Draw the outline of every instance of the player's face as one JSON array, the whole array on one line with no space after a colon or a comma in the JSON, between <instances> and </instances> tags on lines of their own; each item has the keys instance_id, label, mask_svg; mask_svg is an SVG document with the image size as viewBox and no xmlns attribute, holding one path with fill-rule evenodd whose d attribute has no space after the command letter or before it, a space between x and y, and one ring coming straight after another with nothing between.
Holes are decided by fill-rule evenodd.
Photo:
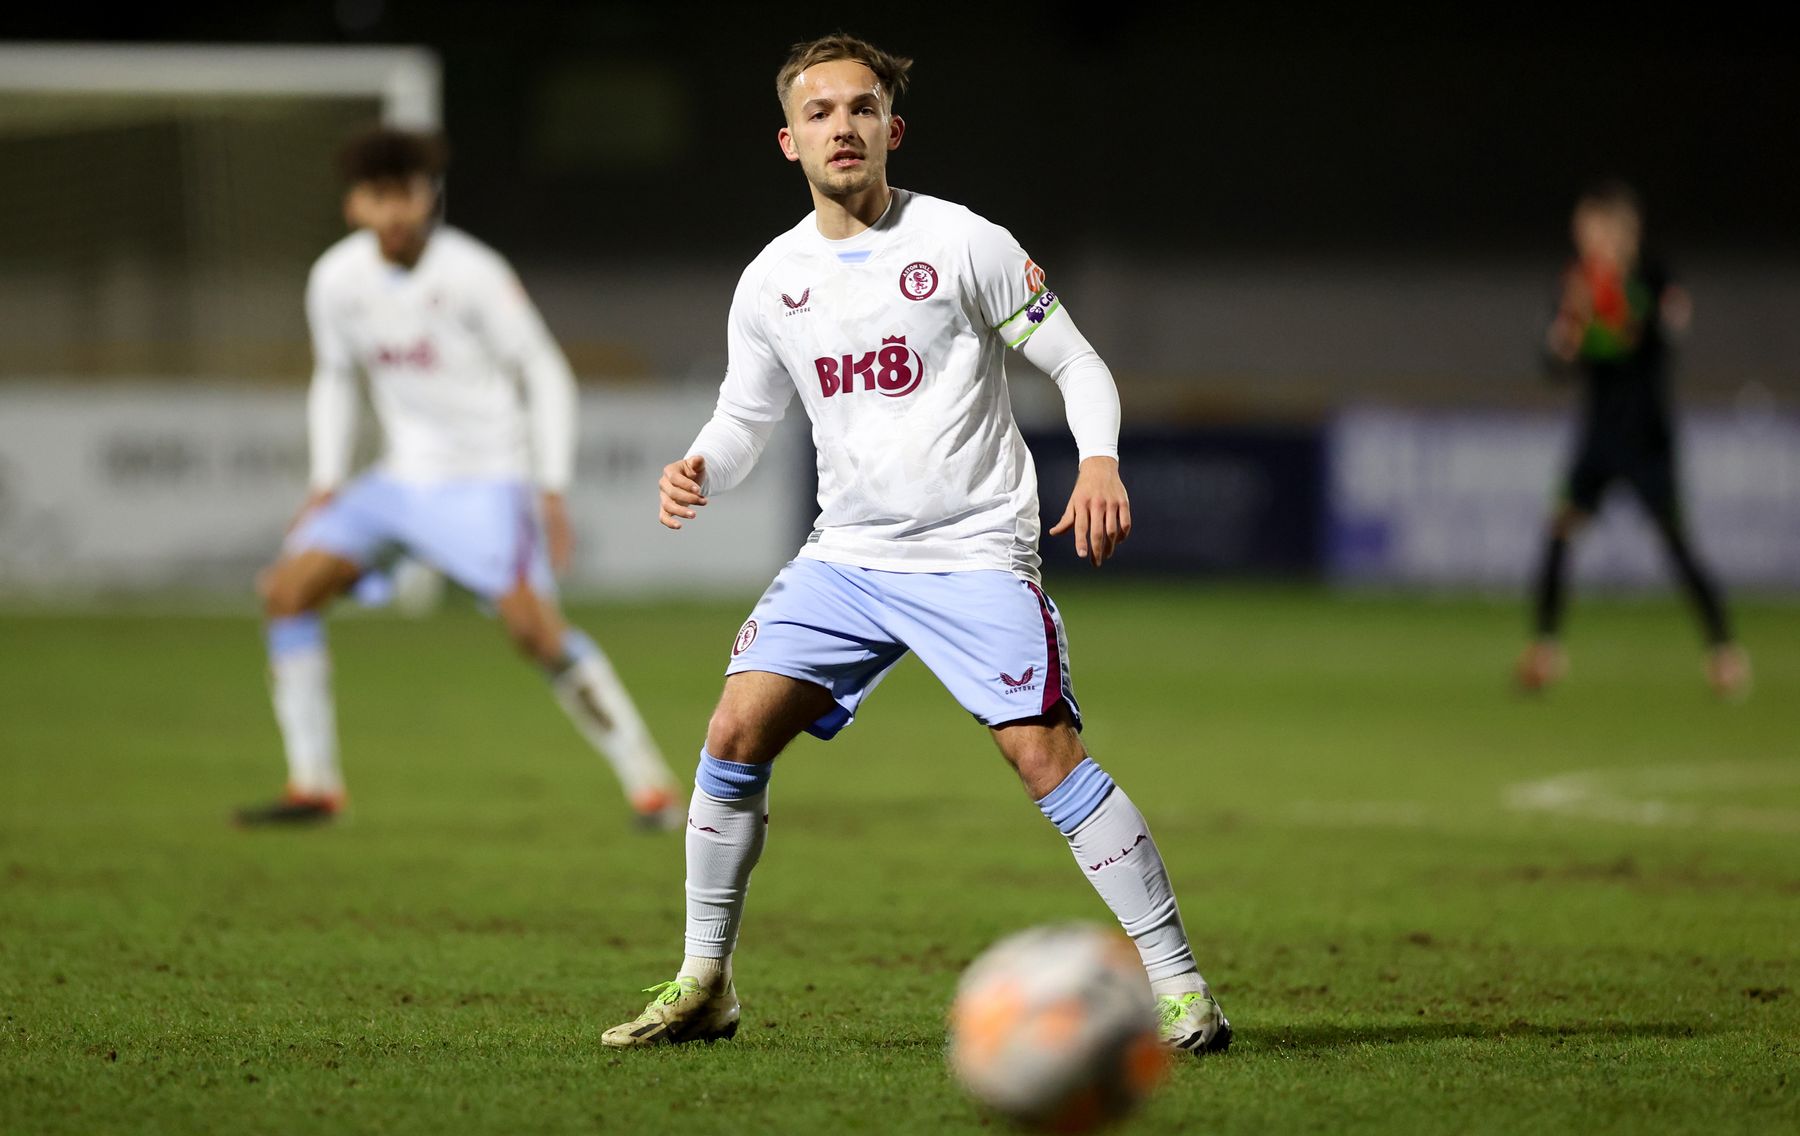
<instances>
[{"instance_id":1,"label":"player's face","mask_svg":"<svg viewBox=\"0 0 1800 1136\"><path fill-rule=\"evenodd\" d=\"M799 162L808 180L821 194L840 199L885 184L887 153L898 147L904 128L903 120L889 113L886 96L873 72L864 64L849 59L817 64L797 75L788 97L788 124L777 137L788 160Z\"/></svg>"},{"instance_id":2,"label":"player's face","mask_svg":"<svg viewBox=\"0 0 1800 1136\"><path fill-rule=\"evenodd\" d=\"M1587 203L1577 207L1572 222L1572 234L1579 257L1585 262L1612 267L1628 267L1636 258L1639 240L1639 222L1634 210L1620 206Z\"/></svg>"},{"instance_id":3,"label":"player's face","mask_svg":"<svg viewBox=\"0 0 1800 1136\"><path fill-rule=\"evenodd\" d=\"M388 179L358 183L350 191L346 200L346 218L353 227L368 229L377 236L384 259L410 265L423 249L435 214L437 192L430 178L420 174L406 179Z\"/></svg>"}]
</instances>

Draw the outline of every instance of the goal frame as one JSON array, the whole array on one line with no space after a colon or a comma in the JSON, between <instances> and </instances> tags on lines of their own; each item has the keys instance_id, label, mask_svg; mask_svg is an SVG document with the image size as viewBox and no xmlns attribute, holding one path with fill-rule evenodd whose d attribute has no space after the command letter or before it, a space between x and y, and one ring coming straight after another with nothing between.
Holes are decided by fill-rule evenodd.
<instances>
[{"instance_id":1,"label":"goal frame","mask_svg":"<svg viewBox=\"0 0 1800 1136\"><path fill-rule=\"evenodd\" d=\"M424 47L324 46L259 46L16 43L0 45L0 93L272 97L366 97L379 100L383 124L403 129L434 130L441 127L442 68L436 54Z\"/></svg>"}]
</instances>

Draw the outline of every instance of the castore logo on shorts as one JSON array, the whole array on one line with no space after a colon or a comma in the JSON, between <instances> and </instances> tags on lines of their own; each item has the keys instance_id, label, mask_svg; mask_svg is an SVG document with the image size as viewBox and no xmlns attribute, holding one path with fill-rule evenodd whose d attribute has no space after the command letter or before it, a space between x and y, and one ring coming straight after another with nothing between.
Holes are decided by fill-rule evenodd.
<instances>
[{"instance_id":1,"label":"castore logo on shorts","mask_svg":"<svg viewBox=\"0 0 1800 1136\"><path fill-rule=\"evenodd\" d=\"M1035 666L1027 667L1021 677L1016 678L1003 671L998 675L999 679L1007 689L1006 694L1012 694L1035 689L1033 682L1035 674Z\"/></svg>"},{"instance_id":2,"label":"castore logo on shorts","mask_svg":"<svg viewBox=\"0 0 1800 1136\"><path fill-rule=\"evenodd\" d=\"M857 390L857 377L861 375L863 391L875 390L888 397L901 397L911 393L921 384L925 363L918 352L907 347L905 335L882 338L880 349L865 352L860 357L849 354L815 358L815 367L824 399Z\"/></svg>"}]
</instances>

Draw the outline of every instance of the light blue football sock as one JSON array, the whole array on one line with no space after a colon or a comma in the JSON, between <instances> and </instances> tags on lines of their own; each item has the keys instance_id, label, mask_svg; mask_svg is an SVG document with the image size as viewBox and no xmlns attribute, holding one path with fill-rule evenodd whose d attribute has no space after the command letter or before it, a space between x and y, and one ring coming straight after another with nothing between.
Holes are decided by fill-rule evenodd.
<instances>
[{"instance_id":1,"label":"light blue football sock","mask_svg":"<svg viewBox=\"0 0 1800 1136\"><path fill-rule=\"evenodd\" d=\"M1115 787L1113 780L1090 756L1080 762L1055 789L1036 802L1045 817L1067 837L1090 817Z\"/></svg>"},{"instance_id":2,"label":"light blue football sock","mask_svg":"<svg viewBox=\"0 0 1800 1136\"><path fill-rule=\"evenodd\" d=\"M712 756L706 749L702 748L696 774L696 786L709 795L721 800L744 800L756 796L767 788L772 775L773 761L755 764L730 762Z\"/></svg>"},{"instance_id":3,"label":"light blue football sock","mask_svg":"<svg viewBox=\"0 0 1800 1136\"><path fill-rule=\"evenodd\" d=\"M266 644L271 660L309 649L323 649L326 642L324 622L317 612L307 612L299 615L270 620L266 627Z\"/></svg>"}]
</instances>

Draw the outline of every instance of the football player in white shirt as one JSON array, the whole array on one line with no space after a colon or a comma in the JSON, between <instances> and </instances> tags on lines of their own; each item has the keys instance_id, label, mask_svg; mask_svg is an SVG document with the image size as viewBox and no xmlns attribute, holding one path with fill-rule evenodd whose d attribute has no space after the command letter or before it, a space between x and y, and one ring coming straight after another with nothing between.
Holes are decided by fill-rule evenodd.
<instances>
[{"instance_id":1,"label":"football player in white shirt","mask_svg":"<svg viewBox=\"0 0 1800 1136\"><path fill-rule=\"evenodd\" d=\"M273 701L289 767L286 794L272 803L239 811L241 824L300 823L330 819L344 802L322 611L386 557L400 551L429 565L492 604L516 648L543 669L559 702L582 735L610 762L636 815L647 827L668 828L682 823L678 784L605 655L591 639L565 622L556 600L554 575L568 566L573 537L564 501L573 468L577 390L565 359L506 261L490 247L439 221L444 148L436 137L382 129L357 138L343 152L347 218L356 230L318 258L307 285L306 304L316 360L308 403L311 489L277 560L258 579L265 606ZM358 370L366 377L387 445L379 465L351 478Z\"/></svg>"},{"instance_id":2,"label":"football player in white shirt","mask_svg":"<svg viewBox=\"0 0 1800 1136\"><path fill-rule=\"evenodd\" d=\"M1141 812L1083 748L1061 617L1038 583L1038 507L1034 468L1010 411L1003 357L1016 348L1060 386L1081 459L1076 489L1052 535L1072 532L1078 553L1099 566L1131 531L1128 500L1118 472L1119 401L1110 374L1034 264L1007 231L955 204L888 186L886 166L906 127L891 111L911 63L847 35L796 46L776 80L786 122L777 140L808 179L815 211L770 244L740 278L728 322L729 363L716 410L684 458L666 466L659 487L662 524L676 530L744 477L796 391L813 425L821 510L812 536L766 592L734 641L723 694L706 733L688 818L686 958L638 1018L605 1032L605 1045L631 1047L733 1037L740 1013L731 964L749 879L767 836L767 788L774 759L802 730L827 739L851 721L861 702L907 650L914 651L993 737L1048 820L1063 833L1084 873L1136 943L1157 1001L1165 1045L1197 1053L1226 1049L1232 1032L1196 966L1165 868Z\"/></svg>"}]
</instances>

